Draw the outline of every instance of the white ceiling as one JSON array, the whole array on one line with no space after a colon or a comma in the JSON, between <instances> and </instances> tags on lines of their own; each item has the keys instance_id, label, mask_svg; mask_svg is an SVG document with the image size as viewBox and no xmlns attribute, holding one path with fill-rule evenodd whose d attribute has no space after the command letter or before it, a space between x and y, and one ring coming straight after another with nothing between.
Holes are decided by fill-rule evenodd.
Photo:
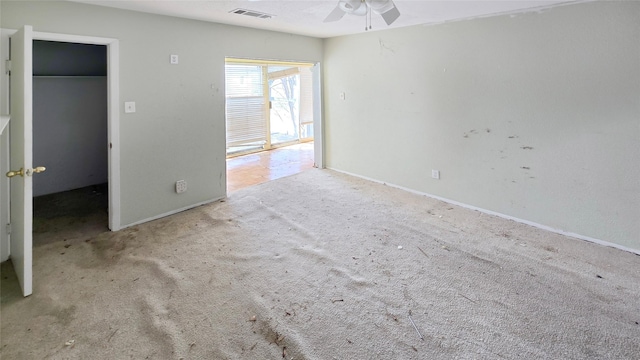
<instances>
[{"instance_id":1,"label":"white ceiling","mask_svg":"<svg viewBox=\"0 0 640 360\"><path fill-rule=\"evenodd\" d=\"M346 15L338 22L324 23L324 18L337 6L338 0L237 0L231 1L201 0L74 0L79 2L131 10L248 27L324 38L365 32L365 16ZM500 14L530 11L538 11L562 4L584 1L580 0L458 0L393 0L402 15L392 26L387 26L379 15L372 14L372 31L423 24L431 24ZM228 13L239 8L257 11L273 15L272 19L261 19Z\"/></svg>"}]
</instances>

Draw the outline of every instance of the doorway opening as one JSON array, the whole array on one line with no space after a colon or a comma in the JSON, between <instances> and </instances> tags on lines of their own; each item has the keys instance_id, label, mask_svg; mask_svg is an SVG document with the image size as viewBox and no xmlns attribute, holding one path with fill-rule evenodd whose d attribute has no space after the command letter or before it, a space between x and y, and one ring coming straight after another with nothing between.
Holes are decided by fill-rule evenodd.
<instances>
[{"instance_id":1,"label":"doorway opening","mask_svg":"<svg viewBox=\"0 0 640 360\"><path fill-rule=\"evenodd\" d=\"M32 174L44 172L46 166L42 164L34 166L33 161L34 146L33 101L34 97L33 88L39 86L34 79L33 62L34 41L97 45L106 46L106 93L107 109L106 113L107 141L101 145L107 149L108 196L108 228L114 231L120 230L120 177L119 142L119 108L118 104L119 92L119 41L115 39L33 31L33 26L26 25L18 30L2 29L0 39L1 48L3 52L7 49L10 56L10 71L0 74L0 81L2 88L9 88L10 96L1 97L0 105L3 113L10 113L9 129L4 131L0 139L0 148L9 155L9 163L0 158L0 168L16 168L5 175L13 179L6 183L0 182L0 199L9 199L9 201L0 201L0 212L3 218L8 213L9 221L6 227L0 226L0 260L4 261L10 259L21 287L24 296L31 295L33 288L32 274L33 252L33 179ZM45 74L46 80L68 77L70 74ZM75 104L72 109L78 111L82 108ZM46 113L46 119L50 119L52 114ZM76 135L62 134L68 138ZM59 152L61 147L50 150ZM39 187L38 192L46 191Z\"/></svg>"},{"instance_id":2,"label":"doorway opening","mask_svg":"<svg viewBox=\"0 0 640 360\"><path fill-rule=\"evenodd\" d=\"M47 170L33 178L33 237L34 245L65 239L71 240L78 237L91 237L108 230L108 116L107 45L101 45L39 40L33 40L33 163L39 166L45 166Z\"/></svg>"},{"instance_id":3,"label":"doorway opening","mask_svg":"<svg viewBox=\"0 0 640 360\"><path fill-rule=\"evenodd\" d=\"M237 59L226 58L225 66L227 179L227 191L232 191L306 170L314 166L314 136L319 98L316 94L319 80L317 65L306 63Z\"/></svg>"}]
</instances>

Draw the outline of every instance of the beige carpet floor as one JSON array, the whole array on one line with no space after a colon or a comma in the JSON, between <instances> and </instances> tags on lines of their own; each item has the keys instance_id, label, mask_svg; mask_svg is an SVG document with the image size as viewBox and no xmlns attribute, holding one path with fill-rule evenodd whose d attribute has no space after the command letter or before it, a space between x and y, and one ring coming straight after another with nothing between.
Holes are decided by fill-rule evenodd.
<instances>
[{"instance_id":1,"label":"beige carpet floor","mask_svg":"<svg viewBox=\"0 0 640 360\"><path fill-rule=\"evenodd\" d=\"M36 243L34 250L34 295L23 299L9 263L1 264L1 359L488 359L640 359L640 256L559 235L334 172L315 169L233 193L228 199L124 230Z\"/></svg>"}]
</instances>

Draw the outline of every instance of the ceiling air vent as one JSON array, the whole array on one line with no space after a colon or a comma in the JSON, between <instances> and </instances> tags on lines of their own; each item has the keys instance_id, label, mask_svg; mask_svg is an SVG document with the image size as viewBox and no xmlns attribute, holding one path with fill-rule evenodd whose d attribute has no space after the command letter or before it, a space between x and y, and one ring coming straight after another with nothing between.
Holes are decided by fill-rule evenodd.
<instances>
[{"instance_id":1,"label":"ceiling air vent","mask_svg":"<svg viewBox=\"0 0 640 360\"><path fill-rule=\"evenodd\" d=\"M264 19L268 19L273 17L273 15L268 15L270 14L263 13L256 11L238 8L229 12L231 13L258 18Z\"/></svg>"}]
</instances>

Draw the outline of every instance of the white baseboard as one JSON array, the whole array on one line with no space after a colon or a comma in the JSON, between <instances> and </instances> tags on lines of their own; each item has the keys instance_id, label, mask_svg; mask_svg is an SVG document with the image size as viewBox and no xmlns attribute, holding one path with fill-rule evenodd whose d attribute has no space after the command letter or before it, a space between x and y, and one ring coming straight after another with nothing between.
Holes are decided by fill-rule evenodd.
<instances>
[{"instance_id":1,"label":"white baseboard","mask_svg":"<svg viewBox=\"0 0 640 360\"><path fill-rule=\"evenodd\" d=\"M121 226L119 230L121 230L130 227L148 222L162 218L182 212L188 210L204 205L206 205L220 200L226 198L226 195L221 197L217 198L198 203L164 213L125 225Z\"/></svg>"},{"instance_id":2,"label":"white baseboard","mask_svg":"<svg viewBox=\"0 0 640 360\"><path fill-rule=\"evenodd\" d=\"M472 210L475 210L486 214L495 216L531 226L544 230L563 235L594 243L604 246L616 248L625 251L640 255L640 250L631 248L617 244L583 235L554 228L548 226L508 215L485 209L445 198L435 195L418 191L412 189L371 178L333 168L328 168L328 169L341 173L385 185L419 195L425 196L451 204Z\"/></svg>"}]
</instances>

